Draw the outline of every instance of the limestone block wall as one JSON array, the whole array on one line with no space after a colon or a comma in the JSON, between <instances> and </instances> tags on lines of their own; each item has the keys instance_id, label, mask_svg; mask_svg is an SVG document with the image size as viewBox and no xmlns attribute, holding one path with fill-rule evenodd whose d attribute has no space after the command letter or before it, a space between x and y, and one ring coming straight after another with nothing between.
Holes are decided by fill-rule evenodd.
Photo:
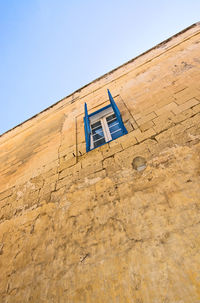
<instances>
[{"instance_id":1,"label":"limestone block wall","mask_svg":"<svg viewBox=\"0 0 200 303\"><path fill-rule=\"evenodd\" d=\"M44 302L61 303L109 302L162 303L200 303L200 297L200 43L200 24L197 23L163 43L82 88L31 119L2 135L0 141L0 303ZM107 88L109 88L121 112L128 134L86 154L83 121L85 101L90 113L108 104ZM140 160L147 166L144 170L137 170Z\"/></svg>"}]
</instances>

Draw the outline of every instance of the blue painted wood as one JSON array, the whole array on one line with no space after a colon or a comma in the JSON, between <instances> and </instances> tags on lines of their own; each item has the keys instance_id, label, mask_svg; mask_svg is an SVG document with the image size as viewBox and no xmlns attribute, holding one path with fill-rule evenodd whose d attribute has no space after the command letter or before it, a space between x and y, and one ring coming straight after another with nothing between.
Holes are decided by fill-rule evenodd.
<instances>
[{"instance_id":1,"label":"blue painted wood","mask_svg":"<svg viewBox=\"0 0 200 303\"><path fill-rule=\"evenodd\" d=\"M116 116L118 120L120 126L124 134L127 134L128 133L123 123L120 112L110 92L108 88L107 92L108 90L108 94L111 105Z\"/></svg>"},{"instance_id":2,"label":"blue painted wood","mask_svg":"<svg viewBox=\"0 0 200 303\"><path fill-rule=\"evenodd\" d=\"M87 153L90 149L90 144L91 130L90 125L88 112L87 108L87 104L85 102L85 112L84 123L85 133L86 147L86 151Z\"/></svg>"},{"instance_id":3,"label":"blue painted wood","mask_svg":"<svg viewBox=\"0 0 200 303\"><path fill-rule=\"evenodd\" d=\"M113 110L119 123L121 129L123 133L121 136L128 133L123 123L120 112L108 88L108 94L110 102L110 104L96 111L89 115L88 114L87 106L86 102L84 106L85 107L85 111L84 124L85 132L86 148L86 152L88 152L92 149L90 147L91 141L91 132L90 121L90 117L104 111L105 110L110 107L112 107ZM101 145L103 145L109 142L106 142ZM94 148L93 149L100 147L98 146Z\"/></svg>"}]
</instances>

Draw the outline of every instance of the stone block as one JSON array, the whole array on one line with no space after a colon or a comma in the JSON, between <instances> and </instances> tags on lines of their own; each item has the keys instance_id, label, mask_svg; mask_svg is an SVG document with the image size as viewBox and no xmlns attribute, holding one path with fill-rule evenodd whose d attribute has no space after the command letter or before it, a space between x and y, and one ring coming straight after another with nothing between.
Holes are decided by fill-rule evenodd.
<instances>
[{"instance_id":1,"label":"stone block","mask_svg":"<svg viewBox=\"0 0 200 303\"><path fill-rule=\"evenodd\" d=\"M195 114L200 112L200 104L197 105L192 108L193 113Z\"/></svg>"},{"instance_id":2,"label":"stone block","mask_svg":"<svg viewBox=\"0 0 200 303\"><path fill-rule=\"evenodd\" d=\"M199 113L194 116L180 123L184 126L185 129L191 128L191 127L199 124L200 122L200 113Z\"/></svg>"},{"instance_id":3,"label":"stone block","mask_svg":"<svg viewBox=\"0 0 200 303\"><path fill-rule=\"evenodd\" d=\"M138 114L133 114L133 117L136 121L142 118L142 113L136 113Z\"/></svg>"},{"instance_id":4,"label":"stone block","mask_svg":"<svg viewBox=\"0 0 200 303\"><path fill-rule=\"evenodd\" d=\"M59 164L58 171L60 172L67 168L68 168L76 164L77 162L77 161L76 157L74 157L70 159L65 161L64 159L60 165Z\"/></svg>"},{"instance_id":5,"label":"stone block","mask_svg":"<svg viewBox=\"0 0 200 303\"><path fill-rule=\"evenodd\" d=\"M57 172L57 166L53 168L44 173L42 173L44 180L52 176L53 174L54 176Z\"/></svg>"},{"instance_id":6,"label":"stone block","mask_svg":"<svg viewBox=\"0 0 200 303\"><path fill-rule=\"evenodd\" d=\"M139 127L142 132L143 132L153 127L154 125L153 121L149 121L141 125L139 126L141 127Z\"/></svg>"},{"instance_id":7,"label":"stone block","mask_svg":"<svg viewBox=\"0 0 200 303\"><path fill-rule=\"evenodd\" d=\"M170 111L166 111L164 114L154 119L153 121L155 125L158 123L165 121L163 120L171 119L171 116L172 118L175 114Z\"/></svg>"},{"instance_id":8,"label":"stone block","mask_svg":"<svg viewBox=\"0 0 200 303\"><path fill-rule=\"evenodd\" d=\"M103 156L100 150L98 149L99 148L92 150L86 154L85 155L85 156L80 159L81 164L82 168L84 168L88 166L88 165L92 165L95 161L95 163L100 162L103 158Z\"/></svg>"},{"instance_id":9,"label":"stone block","mask_svg":"<svg viewBox=\"0 0 200 303\"><path fill-rule=\"evenodd\" d=\"M186 110L187 109L188 109L200 103L199 102L197 99L193 98L189 100L188 101L181 105L176 108L175 107L172 111L176 114L178 114Z\"/></svg>"},{"instance_id":10,"label":"stone block","mask_svg":"<svg viewBox=\"0 0 200 303\"><path fill-rule=\"evenodd\" d=\"M199 92L198 91L193 89L194 90L189 89L191 88L189 87L187 88L183 90L182 90L174 95L176 99L176 103L179 105L180 105L195 97L195 96L199 94Z\"/></svg>"},{"instance_id":11,"label":"stone block","mask_svg":"<svg viewBox=\"0 0 200 303\"><path fill-rule=\"evenodd\" d=\"M56 171L57 170L59 162L57 158L55 161L50 162L44 166L44 171L47 172L51 170L51 169L55 169L56 167Z\"/></svg>"},{"instance_id":12,"label":"stone block","mask_svg":"<svg viewBox=\"0 0 200 303\"><path fill-rule=\"evenodd\" d=\"M158 116L162 115L166 113L166 111L173 111L173 112L177 110L178 107L176 103L174 102L172 102L164 106L157 110L155 110L156 115Z\"/></svg>"},{"instance_id":13,"label":"stone block","mask_svg":"<svg viewBox=\"0 0 200 303\"><path fill-rule=\"evenodd\" d=\"M180 93L180 92L184 91L187 87L188 86L183 83L177 83L173 85L170 85L169 89L171 93L172 92L174 94Z\"/></svg>"},{"instance_id":14,"label":"stone block","mask_svg":"<svg viewBox=\"0 0 200 303\"><path fill-rule=\"evenodd\" d=\"M152 137L153 136L156 134L155 130L152 128L148 129L148 130L144 132L140 132L140 133L138 132L135 136L138 142L140 142Z\"/></svg>"},{"instance_id":15,"label":"stone block","mask_svg":"<svg viewBox=\"0 0 200 303\"><path fill-rule=\"evenodd\" d=\"M50 201L54 203L56 202L60 203L59 202L63 196L65 192L65 187L63 187L55 191L51 192L51 199Z\"/></svg>"},{"instance_id":16,"label":"stone block","mask_svg":"<svg viewBox=\"0 0 200 303\"><path fill-rule=\"evenodd\" d=\"M138 118L137 123L139 126L145 123L146 122L150 121L157 117L156 113L154 112L149 113L148 115L144 116L141 116L143 117L139 119Z\"/></svg>"},{"instance_id":17,"label":"stone block","mask_svg":"<svg viewBox=\"0 0 200 303\"><path fill-rule=\"evenodd\" d=\"M78 173L81 169L81 162L79 162L74 165L75 166L69 167L63 170L59 173L59 177L57 178L61 179L67 176L75 175L79 174Z\"/></svg>"},{"instance_id":18,"label":"stone block","mask_svg":"<svg viewBox=\"0 0 200 303\"><path fill-rule=\"evenodd\" d=\"M45 179L44 186L47 184L56 183L56 182L58 179L58 174L57 173L55 174L50 176Z\"/></svg>"},{"instance_id":19,"label":"stone block","mask_svg":"<svg viewBox=\"0 0 200 303\"><path fill-rule=\"evenodd\" d=\"M23 202L26 207L27 208L28 208L34 205L35 204L37 204L39 199L39 190L34 190L34 191L32 190L28 191L30 190L26 190L23 197Z\"/></svg>"},{"instance_id":20,"label":"stone block","mask_svg":"<svg viewBox=\"0 0 200 303\"><path fill-rule=\"evenodd\" d=\"M98 171L101 171L103 168L102 160L101 162L97 162L95 163L94 161L94 163L83 168L79 171L79 175L80 177L84 177L94 173Z\"/></svg>"},{"instance_id":21,"label":"stone block","mask_svg":"<svg viewBox=\"0 0 200 303\"><path fill-rule=\"evenodd\" d=\"M60 189L62 187L69 188L73 183L75 179L75 176L71 175L69 175L57 181L56 186L56 190Z\"/></svg>"},{"instance_id":22,"label":"stone block","mask_svg":"<svg viewBox=\"0 0 200 303\"><path fill-rule=\"evenodd\" d=\"M171 120L175 123L179 123L189 118L193 115L194 115L194 113L193 109L190 108L182 112L181 113L174 116L172 116Z\"/></svg>"},{"instance_id":23,"label":"stone block","mask_svg":"<svg viewBox=\"0 0 200 303\"><path fill-rule=\"evenodd\" d=\"M66 159L64 160L68 160L72 158L73 158L76 153L76 146L70 146L70 147L66 144L62 144L59 149L59 158L65 157L64 158Z\"/></svg>"},{"instance_id":24,"label":"stone block","mask_svg":"<svg viewBox=\"0 0 200 303\"><path fill-rule=\"evenodd\" d=\"M48 183L44 185L41 189L39 193L39 199L40 203L41 201L45 201L47 204L51 199L51 194L55 189L56 183Z\"/></svg>"},{"instance_id":25,"label":"stone block","mask_svg":"<svg viewBox=\"0 0 200 303\"><path fill-rule=\"evenodd\" d=\"M153 127L156 133L158 134L163 131L166 130L175 125L175 122L170 118L167 119L161 122L155 123L157 124Z\"/></svg>"},{"instance_id":26,"label":"stone block","mask_svg":"<svg viewBox=\"0 0 200 303\"><path fill-rule=\"evenodd\" d=\"M137 141L134 135L135 135L135 132L130 132L132 133L129 133L117 139L119 140L117 140L121 145L123 149L125 149L129 147L130 146L137 144ZM136 133L139 133L139 130L136 130Z\"/></svg>"},{"instance_id":27,"label":"stone block","mask_svg":"<svg viewBox=\"0 0 200 303\"><path fill-rule=\"evenodd\" d=\"M126 130L127 128L128 133L134 130L134 126L132 125L130 121L128 121L124 123Z\"/></svg>"},{"instance_id":28,"label":"stone block","mask_svg":"<svg viewBox=\"0 0 200 303\"><path fill-rule=\"evenodd\" d=\"M102 179L106 177L106 171L104 168L103 170L96 172L93 173L88 175L89 176L85 176L83 181L82 186L81 184L80 178L78 181L80 182L79 185L77 181L77 184L80 189L81 186L84 188L87 188L85 187L95 184Z\"/></svg>"},{"instance_id":29,"label":"stone block","mask_svg":"<svg viewBox=\"0 0 200 303\"><path fill-rule=\"evenodd\" d=\"M122 150L122 145L118 143L117 144L113 146L111 141L111 146L109 145L110 143L108 145L107 143L107 147L106 150L103 151L102 154L103 152L103 157L104 159L109 157L113 155ZM117 143L117 138L114 142L113 140L113 144L116 140Z\"/></svg>"},{"instance_id":30,"label":"stone block","mask_svg":"<svg viewBox=\"0 0 200 303\"><path fill-rule=\"evenodd\" d=\"M106 172L108 175L109 176L114 174L114 172L116 172L122 169L121 168L116 162L115 163L114 157L109 157L110 158L106 158L104 161L103 159L103 168L105 168Z\"/></svg>"}]
</instances>

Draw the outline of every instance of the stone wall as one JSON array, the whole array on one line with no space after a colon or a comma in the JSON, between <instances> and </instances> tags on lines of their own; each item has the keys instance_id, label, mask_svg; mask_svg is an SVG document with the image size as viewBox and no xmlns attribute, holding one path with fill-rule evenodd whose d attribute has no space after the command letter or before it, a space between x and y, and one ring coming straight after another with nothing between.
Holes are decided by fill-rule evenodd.
<instances>
[{"instance_id":1,"label":"stone wall","mask_svg":"<svg viewBox=\"0 0 200 303\"><path fill-rule=\"evenodd\" d=\"M0 243L0 298L2 303L48 302L57 303L113 302L160 303L200 303L200 107L200 24L198 23L135 59L91 83L29 120L6 133L0 139ZM83 119L84 101L88 103L89 113L109 103L106 88L109 88L121 112L128 134L86 154L85 149ZM138 169L139 164L146 164L143 170Z\"/></svg>"}]
</instances>

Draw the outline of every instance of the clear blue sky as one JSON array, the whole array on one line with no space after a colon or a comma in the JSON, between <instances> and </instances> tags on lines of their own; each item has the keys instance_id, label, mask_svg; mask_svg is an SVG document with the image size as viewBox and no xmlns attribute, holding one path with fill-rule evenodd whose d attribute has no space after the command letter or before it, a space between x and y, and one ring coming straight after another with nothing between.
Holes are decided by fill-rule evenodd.
<instances>
[{"instance_id":1,"label":"clear blue sky","mask_svg":"<svg viewBox=\"0 0 200 303\"><path fill-rule=\"evenodd\" d=\"M116 67L122 64L199 20L200 12L200 0L94 0L0 0L0 134L6 131L34 115L77 89Z\"/></svg>"}]
</instances>

